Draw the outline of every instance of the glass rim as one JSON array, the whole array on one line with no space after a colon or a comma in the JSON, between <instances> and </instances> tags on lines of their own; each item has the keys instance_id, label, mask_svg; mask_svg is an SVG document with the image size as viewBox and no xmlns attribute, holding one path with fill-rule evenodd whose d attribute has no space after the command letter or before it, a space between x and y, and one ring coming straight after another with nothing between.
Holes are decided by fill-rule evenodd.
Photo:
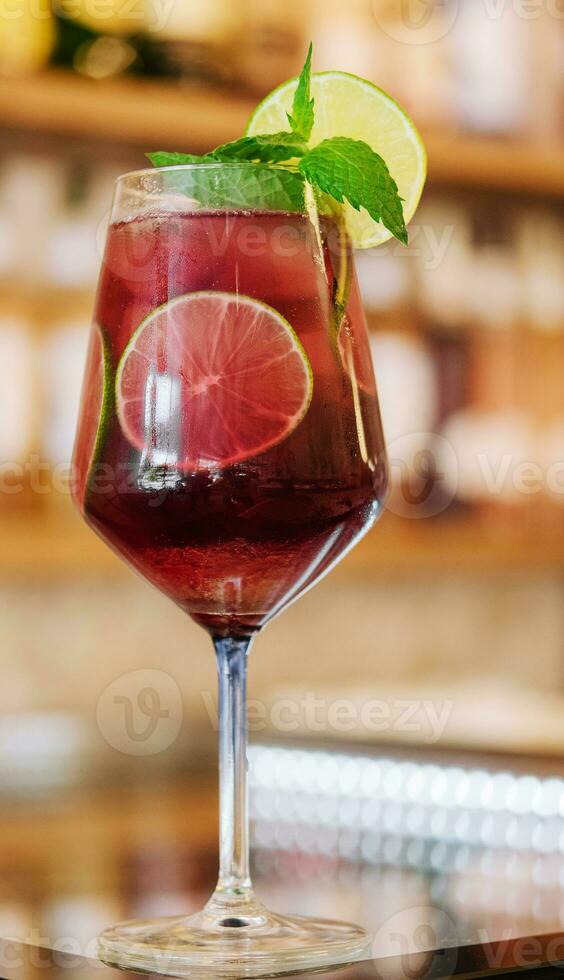
<instances>
[{"instance_id":1,"label":"glass rim","mask_svg":"<svg viewBox=\"0 0 564 980\"><path fill-rule=\"evenodd\" d=\"M199 163L176 164L171 166L141 168L118 175L115 182L117 184L129 178L139 178L153 176L157 174L162 174L189 171L200 169L239 169L248 167L263 168L300 176L298 168L268 163L255 163L244 160L234 160L230 161L207 161Z\"/></svg>"}]
</instances>

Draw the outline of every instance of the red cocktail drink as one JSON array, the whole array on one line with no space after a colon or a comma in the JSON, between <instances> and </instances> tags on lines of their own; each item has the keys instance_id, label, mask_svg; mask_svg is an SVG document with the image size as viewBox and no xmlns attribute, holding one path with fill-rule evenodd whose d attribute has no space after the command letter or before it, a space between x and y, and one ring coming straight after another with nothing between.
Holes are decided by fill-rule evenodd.
<instances>
[{"instance_id":1,"label":"red cocktail drink","mask_svg":"<svg viewBox=\"0 0 564 980\"><path fill-rule=\"evenodd\" d=\"M385 492L386 464L366 327L348 245L329 219L314 223L306 213L205 211L154 212L110 225L95 317L99 330L93 334L84 393L84 420L75 457L78 471L76 496L89 524L148 579L215 635L250 635L321 576L374 521Z\"/></svg>"}]
</instances>

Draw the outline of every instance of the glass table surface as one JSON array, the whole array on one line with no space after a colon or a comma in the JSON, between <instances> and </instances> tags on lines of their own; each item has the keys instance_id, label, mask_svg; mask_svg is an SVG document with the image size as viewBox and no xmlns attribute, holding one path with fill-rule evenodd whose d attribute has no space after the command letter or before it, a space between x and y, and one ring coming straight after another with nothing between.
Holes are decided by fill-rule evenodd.
<instances>
[{"instance_id":1,"label":"glass table surface","mask_svg":"<svg viewBox=\"0 0 564 980\"><path fill-rule=\"evenodd\" d=\"M560 934L535 937L522 937L506 942L429 951L425 953L404 953L399 956L376 957L331 971L324 972L318 971L315 975L337 980L437 980L503 976L515 972L524 980L556 980L564 971L564 939ZM115 980L141 975L105 964L98 959L18 942L14 940L0 940L0 980ZM203 980L204 973L185 974ZM291 974L296 977L313 974Z\"/></svg>"},{"instance_id":2,"label":"glass table surface","mask_svg":"<svg viewBox=\"0 0 564 980\"><path fill-rule=\"evenodd\" d=\"M327 747L254 745L250 753L250 791L253 871L257 894L271 909L359 922L372 937L364 960L334 973L344 979L420 980L493 975L515 971L540 977L564 963L564 775L559 764L516 763L511 760L430 758L423 754L334 750ZM70 977L85 980L118 975L96 959L96 936L108 925L128 918L192 913L202 907L214 885L217 862L216 786L214 769L176 770L159 759L153 768L146 762L119 772L76 770L73 780L21 779L17 786L3 780L0 803L0 979L11 980Z\"/></svg>"}]
</instances>

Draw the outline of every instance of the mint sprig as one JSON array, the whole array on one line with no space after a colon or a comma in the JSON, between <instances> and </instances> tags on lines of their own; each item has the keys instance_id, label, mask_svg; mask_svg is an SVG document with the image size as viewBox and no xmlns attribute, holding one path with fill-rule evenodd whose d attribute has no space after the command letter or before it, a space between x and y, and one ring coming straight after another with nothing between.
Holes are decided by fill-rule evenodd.
<instances>
[{"instance_id":1,"label":"mint sprig","mask_svg":"<svg viewBox=\"0 0 564 980\"><path fill-rule=\"evenodd\" d=\"M314 120L314 101L310 95L312 44L298 80L291 111L287 115L291 130L276 133L244 137L221 145L203 156L159 151L147 154L150 161L157 167L170 167L203 163L240 162L255 166L272 164L297 166L299 176L340 204L346 201L356 210L365 209L375 221L381 222L404 245L408 245L408 235L404 219L402 202L397 186L383 158L365 142L339 136L324 140L315 147L309 146ZM250 180L249 185L256 189L256 180ZM251 207L255 195L248 203Z\"/></svg>"}]
</instances>

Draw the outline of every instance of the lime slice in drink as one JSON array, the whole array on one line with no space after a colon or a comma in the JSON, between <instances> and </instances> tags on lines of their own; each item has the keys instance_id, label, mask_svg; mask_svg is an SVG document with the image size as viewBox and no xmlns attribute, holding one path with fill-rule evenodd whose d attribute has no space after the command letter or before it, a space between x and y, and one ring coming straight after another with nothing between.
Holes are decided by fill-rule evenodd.
<instances>
[{"instance_id":1,"label":"lime slice in drink","mask_svg":"<svg viewBox=\"0 0 564 980\"><path fill-rule=\"evenodd\" d=\"M170 465L186 471L221 468L256 456L284 440L302 420L311 402L313 383L310 363L292 327L276 310L254 299L233 293L200 291L180 296L153 311L137 328L121 358L116 377L116 403L122 430L131 444L146 455L149 465Z\"/></svg>"},{"instance_id":2,"label":"lime slice in drink","mask_svg":"<svg viewBox=\"0 0 564 980\"><path fill-rule=\"evenodd\" d=\"M86 491L93 465L100 454L110 416L112 395L111 372L111 362L107 338L102 328L96 322L92 327L87 357L80 416L80 421L73 460L72 493L79 507L83 507Z\"/></svg>"},{"instance_id":3,"label":"lime slice in drink","mask_svg":"<svg viewBox=\"0 0 564 980\"><path fill-rule=\"evenodd\" d=\"M426 176L426 155L423 143L414 125L403 109L385 92L366 80L345 72L332 71L313 74L311 78L311 93L315 101L315 122L310 142L313 147L324 139L340 136L364 141L384 159L397 184L402 198L406 223L412 218L421 196ZM267 96L254 112L247 127L247 136L288 130L287 112L291 109L293 96L297 85L297 79L292 79L277 88ZM380 222L375 222L365 210L357 211L345 204L345 218L348 232L355 247L366 248L379 245L393 236Z\"/></svg>"}]
</instances>

